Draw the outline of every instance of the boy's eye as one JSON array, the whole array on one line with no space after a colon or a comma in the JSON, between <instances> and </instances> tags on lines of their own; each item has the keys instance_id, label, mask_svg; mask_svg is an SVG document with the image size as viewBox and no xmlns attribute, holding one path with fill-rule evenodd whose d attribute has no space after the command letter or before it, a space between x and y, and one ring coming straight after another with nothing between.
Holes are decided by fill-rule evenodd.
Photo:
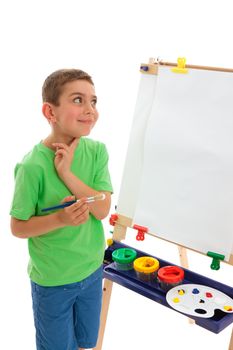
<instances>
[{"instance_id":1,"label":"boy's eye","mask_svg":"<svg viewBox=\"0 0 233 350\"><path fill-rule=\"evenodd\" d=\"M82 102L82 98L81 97L77 97L74 99L74 103L80 104Z\"/></svg>"},{"instance_id":2,"label":"boy's eye","mask_svg":"<svg viewBox=\"0 0 233 350\"><path fill-rule=\"evenodd\" d=\"M93 107L95 107L97 103L97 102L96 98L94 101L93 99L91 103Z\"/></svg>"}]
</instances>

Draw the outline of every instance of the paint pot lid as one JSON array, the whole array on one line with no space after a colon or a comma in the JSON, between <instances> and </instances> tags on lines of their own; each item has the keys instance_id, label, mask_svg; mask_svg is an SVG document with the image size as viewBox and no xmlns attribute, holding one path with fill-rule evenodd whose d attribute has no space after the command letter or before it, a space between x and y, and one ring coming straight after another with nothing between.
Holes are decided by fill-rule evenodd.
<instances>
[{"instance_id":1,"label":"paint pot lid","mask_svg":"<svg viewBox=\"0 0 233 350\"><path fill-rule=\"evenodd\" d=\"M182 281L184 277L184 270L181 268L177 266L164 266L158 270L158 277L161 282L170 283L176 283Z\"/></svg>"},{"instance_id":2,"label":"paint pot lid","mask_svg":"<svg viewBox=\"0 0 233 350\"><path fill-rule=\"evenodd\" d=\"M121 248L114 250L112 253L112 258L115 262L123 264L126 264L134 261L137 255L137 253L134 249L128 248Z\"/></svg>"},{"instance_id":3,"label":"paint pot lid","mask_svg":"<svg viewBox=\"0 0 233 350\"><path fill-rule=\"evenodd\" d=\"M148 256L142 256L144 257L137 258L134 262L134 269L139 272L142 272L147 274L152 273L158 270L159 266L159 261L156 259L152 257Z\"/></svg>"}]
</instances>

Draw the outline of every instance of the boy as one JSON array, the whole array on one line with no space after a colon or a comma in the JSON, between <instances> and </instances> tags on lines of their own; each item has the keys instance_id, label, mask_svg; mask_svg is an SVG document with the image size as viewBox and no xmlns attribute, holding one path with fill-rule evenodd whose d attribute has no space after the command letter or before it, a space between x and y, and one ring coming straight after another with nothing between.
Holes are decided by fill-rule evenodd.
<instances>
[{"instance_id":1,"label":"boy","mask_svg":"<svg viewBox=\"0 0 233 350\"><path fill-rule=\"evenodd\" d=\"M96 106L97 99L92 79L87 73L76 69L64 69L53 72L45 81L42 90L43 104L42 111L51 126L51 133L40 143L35 146L32 150L15 169L15 191L11 211L11 229L14 236L22 238L28 238L30 261L28 267L28 273L31 280L34 318L36 333L37 350L81 350L95 347L97 341L102 294L102 265L104 250L104 235L101 221L109 214L112 187L108 170L108 156L105 146L101 143L84 137L89 135L98 118ZM42 212L41 209L55 205L63 199L63 202L74 200L73 196L81 200L65 208L52 212ZM101 193L105 193L105 200L88 204L84 201L86 197L97 195Z\"/></svg>"}]
</instances>

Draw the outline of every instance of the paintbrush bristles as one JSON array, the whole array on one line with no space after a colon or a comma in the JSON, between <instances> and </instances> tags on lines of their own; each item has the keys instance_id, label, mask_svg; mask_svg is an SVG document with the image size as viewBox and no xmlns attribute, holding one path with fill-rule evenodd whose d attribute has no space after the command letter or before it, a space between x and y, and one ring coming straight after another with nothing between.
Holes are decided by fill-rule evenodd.
<instances>
[{"instance_id":1,"label":"paintbrush bristles","mask_svg":"<svg viewBox=\"0 0 233 350\"><path fill-rule=\"evenodd\" d=\"M87 203L89 203L100 200L104 200L106 197L107 196L103 193L97 195L96 196L88 197L86 200Z\"/></svg>"},{"instance_id":2,"label":"paintbrush bristles","mask_svg":"<svg viewBox=\"0 0 233 350\"><path fill-rule=\"evenodd\" d=\"M100 193L102 194L99 194L95 196L94 197L95 200L103 200L107 197L106 196L104 193Z\"/></svg>"}]
</instances>

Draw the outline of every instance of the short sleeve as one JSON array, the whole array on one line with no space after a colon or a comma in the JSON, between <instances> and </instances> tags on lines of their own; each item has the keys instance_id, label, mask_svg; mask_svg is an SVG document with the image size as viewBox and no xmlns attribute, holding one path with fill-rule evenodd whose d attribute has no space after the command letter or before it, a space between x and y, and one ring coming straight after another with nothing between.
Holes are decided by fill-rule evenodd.
<instances>
[{"instance_id":1,"label":"short sleeve","mask_svg":"<svg viewBox=\"0 0 233 350\"><path fill-rule=\"evenodd\" d=\"M11 208L10 215L18 219L24 220L28 220L30 217L35 215L38 201L39 187L39 172L37 168L31 164L21 164L16 164L15 171L15 188Z\"/></svg>"},{"instance_id":2,"label":"short sleeve","mask_svg":"<svg viewBox=\"0 0 233 350\"><path fill-rule=\"evenodd\" d=\"M96 171L94 179L94 188L97 190L108 191L112 193L113 191L110 175L108 167L108 160L109 158L107 150L105 145L101 143L100 142L98 149L96 157Z\"/></svg>"}]
</instances>

